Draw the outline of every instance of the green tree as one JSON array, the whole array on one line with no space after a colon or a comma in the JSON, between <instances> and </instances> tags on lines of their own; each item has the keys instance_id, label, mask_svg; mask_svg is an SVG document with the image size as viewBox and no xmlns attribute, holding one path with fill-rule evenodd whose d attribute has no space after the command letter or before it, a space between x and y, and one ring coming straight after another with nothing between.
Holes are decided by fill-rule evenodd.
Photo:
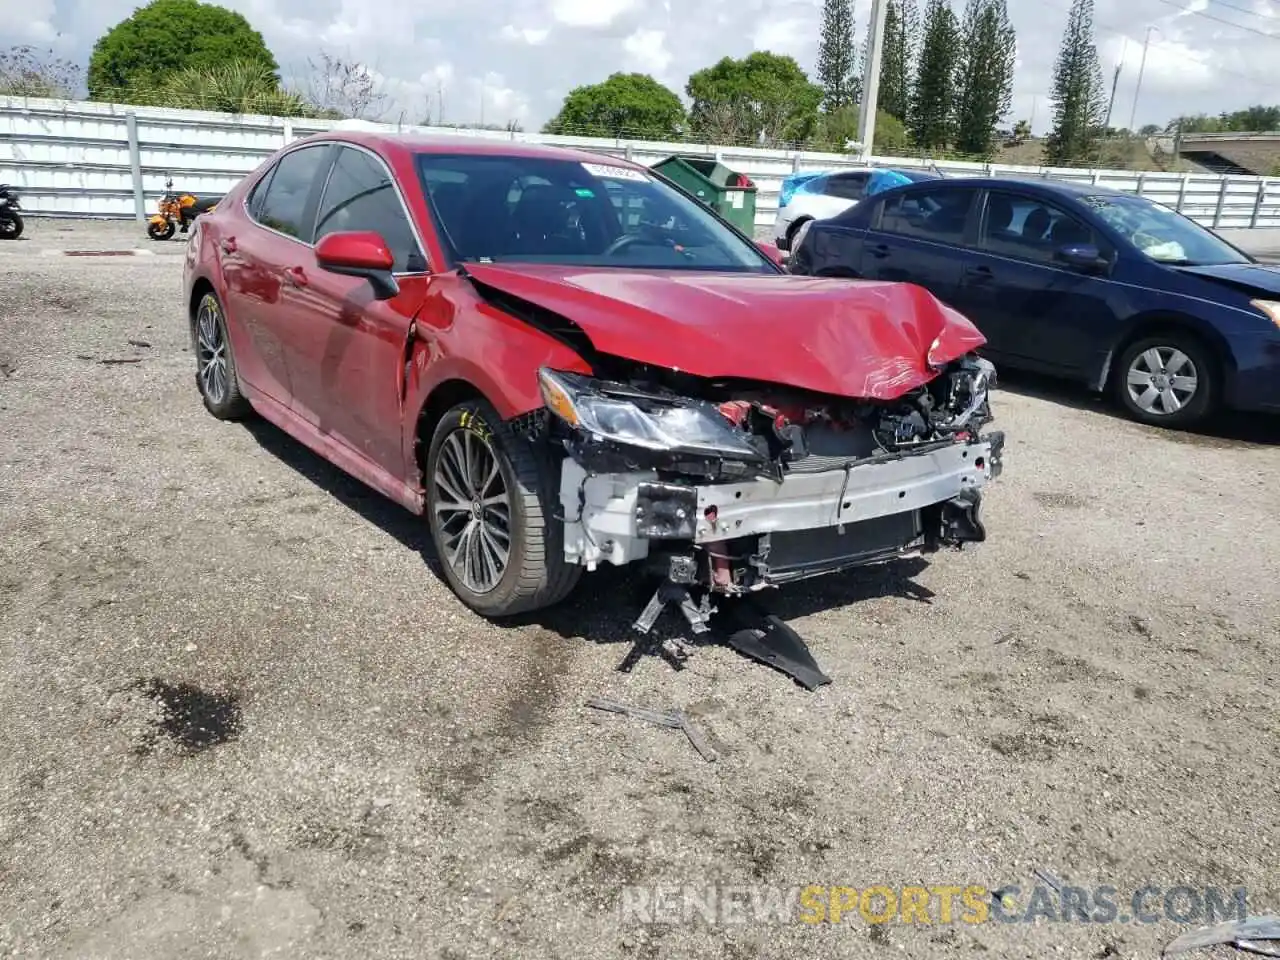
<instances>
[{"instance_id":1,"label":"green tree","mask_svg":"<svg viewBox=\"0 0 1280 960\"><path fill-rule=\"evenodd\" d=\"M823 147L839 152L846 152L849 142L856 142L860 134L859 122L861 111L859 107L845 107L823 115L818 139ZM902 122L897 118L881 110L877 110L873 145L875 153L882 156L902 156L910 153L910 142Z\"/></svg>"},{"instance_id":2,"label":"green tree","mask_svg":"<svg viewBox=\"0 0 1280 960\"><path fill-rule=\"evenodd\" d=\"M686 119L683 105L676 94L645 73L613 73L601 83L576 87L567 95L558 113L545 126L542 132L604 137L661 140L677 139L682 133Z\"/></svg>"},{"instance_id":3,"label":"green tree","mask_svg":"<svg viewBox=\"0 0 1280 960\"><path fill-rule=\"evenodd\" d=\"M691 75L686 86L686 92L692 101L689 120L695 132L702 138L712 142L775 141L803 142L813 136L818 128L818 110L823 94L822 88L811 82L793 57L758 51L736 60L728 57Z\"/></svg>"},{"instance_id":4,"label":"green tree","mask_svg":"<svg viewBox=\"0 0 1280 960\"><path fill-rule=\"evenodd\" d=\"M914 61L919 39L919 19L913 0L887 0L878 93L878 109L906 123L910 111Z\"/></svg>"},{"instance_id":5,"label":"green tree","mask_svg":"<svg viewBox=\"0 0 1280 960\"><path fill-rule=\"evenodd\" d=\"M964 15L958 72L954 148L964 154L987 157L993 153L997 126L1011 109L1014 66L1016 55L1016 36L1008 18L1005 0L968 0Z\"/></svg>"},{"instance_id":6,"label":"green tree","mask_svg":"<svg viewBox=\"0 0 1280 960\"><path fill-rule=\"evenodd\" d=\"M930 150L943 149L951 142L953 134L952 114L955 99L960 37L958 25L947 0L929 0L924 17L923 33L908 126L917 147Z\"/></svg>"},{"instance_id":7,"label":"green tree","mask_svg":"<svg viewBox=\"0 0 1280 960\"><path fill-rule=\"evenodd\" d=\"M1045 154L1047 162L1053 166L1090 161L1095 157L1100 129L1105 119L1107 100L1101 69L1093 34L1093 0L1073 0L1061 46L1056 60L1051 96L1054 126L1046 141Z\"/></svg>"},{"instance_id":8,"label":"green tree","mask_svg":"<svg viewBox=\"0 0 1280 960\"><path fill-rule=\"evenodd\" d=\"M251 60L234 60L207 68L189 67L166 76L158 83L149 86L135 85L130 91L130 101L156 106L196 109L235 114L260 114L272 116L325 116L323 109L307 102L299 95L280 89L267 65Z\"/></svg>"},{"instance_id":9,"label":"green tree","mask_svg":"<svg viewBox=\"0 0 1280 960\"><path fill-rule=\"evenodd\" d=\"M822 28L818 56L818 76L823 92L823 109L829 113L858 103L861 96L861 84L857 72L858 51L855 45L855 28L852 0L824 0Z\"/></svg>"},{"instance_id":10,"label":"green tree","mask_svg":"<svg viewBox=\"0 0 1280 960\"><path fill-rule=\"evenodd\" d=\"M188 68L199 70L213 69L234 61L253 61L263 65L273 90L279 87L278 65L261 36L242 15L222 7L193 0L153 0L106 32L95 44L90 58L87 83L90 100L112 99L112 95L137 85L153 87L162 83L166 77Z\"/></svg>"}]
</instances>

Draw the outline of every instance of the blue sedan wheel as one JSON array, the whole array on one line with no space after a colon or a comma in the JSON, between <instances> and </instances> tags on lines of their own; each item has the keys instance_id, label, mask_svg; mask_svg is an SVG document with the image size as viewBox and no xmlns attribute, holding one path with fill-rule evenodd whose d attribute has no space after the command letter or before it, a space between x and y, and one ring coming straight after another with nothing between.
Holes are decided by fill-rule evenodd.
<instances>
[{"instance_id":1,"label":"blue sedan wheel","mask_svg":"<svg viewBox=\"0 0 1280 960\"><path fill-rule=\"evenodd\" d=\"M1118 398L1133 418L1148 424L1172 427L1187 427L1202 420L1210 413L1217 388L1215 370L1206 351L1195 340L1177 333L1145 338L1129 346L1122 355L1117 374Z\"/></svg>"}]
</instances>

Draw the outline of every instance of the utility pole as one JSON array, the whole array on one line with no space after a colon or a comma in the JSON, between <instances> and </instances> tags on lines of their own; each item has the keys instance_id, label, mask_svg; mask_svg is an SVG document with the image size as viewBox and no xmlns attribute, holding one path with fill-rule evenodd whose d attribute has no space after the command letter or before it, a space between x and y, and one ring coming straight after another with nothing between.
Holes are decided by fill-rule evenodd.
<instances>
[{"instance_id":1,"label":"utility pole","mask_svg":"<svg viewBox=\"0 0 1280 960\"><path fill-rule=\"evenodd\" d=\"M1113 77L1113 83L1105 120L1103 126L1104 132L1110 129L1110 119L1116 96L1118 81L1124 63L1120 62L1116 66ZM1130 127L1130 132L1132 132L1132 121Z\"/></svg>"},{"instance_id":2,"label":"utility pole","mask_svg":"<svg viewBox=\"0 0 1280 960\"><path fill-rule=\"evenodd\" d=\"M1129 128L1132 132L1135 125L1140 92L1148 49L1152 32L1160 32L1159 28L1153 25L1147 28L1139 72L1136 83Z\"/></svg>"},{"instance_id":3,"label":"utility pole","mask_svg":"<svg viewBox=\"0 0 1280 960\"><path fill-rule=\"evenodd\" d=\"M866 58L864 73L859 135L862 146L863 161L870 159L873 147L883 43L888 0L872 0L872 6Z\"/></svg>"}]
</instances>

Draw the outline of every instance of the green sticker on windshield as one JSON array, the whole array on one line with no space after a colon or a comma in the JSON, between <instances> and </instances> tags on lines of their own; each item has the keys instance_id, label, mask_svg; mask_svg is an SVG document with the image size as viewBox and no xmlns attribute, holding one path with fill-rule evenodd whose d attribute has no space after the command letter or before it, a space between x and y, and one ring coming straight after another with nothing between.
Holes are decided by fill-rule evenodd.
<instances>
[{"instance_id":1,"label":"green sticker on windshield","mask_svg":"<svg viewBox=\"0 0 1280 960\"><path fill-rule=\"evenodd\" d=\"M594 198L595 194L592 190L585 188L577 188L575 192L577 196L585 198Z\"/></svg>"}]
</instances>

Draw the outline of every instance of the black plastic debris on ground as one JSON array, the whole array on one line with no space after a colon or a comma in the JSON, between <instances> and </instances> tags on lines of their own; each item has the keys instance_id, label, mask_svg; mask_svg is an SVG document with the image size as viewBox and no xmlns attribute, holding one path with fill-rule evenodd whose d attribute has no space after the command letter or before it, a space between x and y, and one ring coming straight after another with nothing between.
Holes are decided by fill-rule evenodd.
<instances>
[{"instance_id":1,"label":"black plastic debris on ground","mask_svg":"<svg viewBox=\"0 0 1280 960\"><path fill-rule=\"evenodd\" d=\"M179 745L191 751L198 751L233 740L240 733L240 709L236 695L208 692L191 683L171 683L158 678L139 682L143 692L160 706L162 712L158 724L159 730Z\"/></svg>"}]
</instances>

